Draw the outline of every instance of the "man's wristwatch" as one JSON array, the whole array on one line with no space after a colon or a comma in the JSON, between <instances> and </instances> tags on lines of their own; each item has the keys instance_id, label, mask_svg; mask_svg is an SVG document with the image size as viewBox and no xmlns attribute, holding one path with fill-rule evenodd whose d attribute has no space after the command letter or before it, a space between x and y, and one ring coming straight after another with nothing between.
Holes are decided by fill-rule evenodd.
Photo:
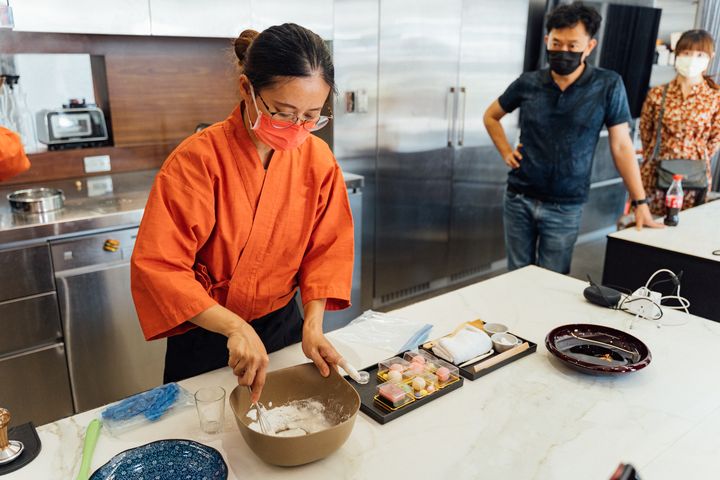
<instances>
[{"instance_id":1,"label":"man's wristwatch","mask_svg":"<svg viewBox=\"0 0 720 480\"><path fill-rule=\"evenodd\" d=\"M640 205L647 204L649 203L647 198L642 198L644 199L637 200L633 200L631 201L631 205L632 207L636 207Z\"/></svg>"}]
</instances>

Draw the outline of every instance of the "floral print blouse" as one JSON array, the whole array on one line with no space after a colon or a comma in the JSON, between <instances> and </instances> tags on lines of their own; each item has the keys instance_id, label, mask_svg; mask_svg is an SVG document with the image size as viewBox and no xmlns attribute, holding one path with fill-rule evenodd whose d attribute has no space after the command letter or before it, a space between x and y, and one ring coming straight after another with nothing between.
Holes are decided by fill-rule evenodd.
<instances>
[{"instance_id":1,"label":"floral print blouse","mask_svg":"<svg viewBox=\"0 0 720 480\"><path fill-rule=\"evenodd\" d=\"M684 98L680 85L676 79L669 83L662 123L662 136L658 159L695 159L705 162L708 177L709 189L711 180L711 159L720 147L720 91L713 88L705 81L693 86L688 96ZM657 162L652 157L656 142L657 124L661 108L664 85L652 88L648 93L642 109L640 120L640 135L643 147L643 163L641 167L641 176L650 204L651 212L656 215L665 215L666 210L664 204L665 192L656 188L657 174ZM686 190L683 209L692 207L704 196L703 192Z\"/></svg>"}]
</instances>

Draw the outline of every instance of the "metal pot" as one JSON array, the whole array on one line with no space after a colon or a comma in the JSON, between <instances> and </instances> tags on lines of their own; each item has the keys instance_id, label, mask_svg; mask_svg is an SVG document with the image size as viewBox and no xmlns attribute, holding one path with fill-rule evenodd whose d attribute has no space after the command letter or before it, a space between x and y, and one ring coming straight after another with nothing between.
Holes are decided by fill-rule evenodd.
<instances>
[{"instance_id":1,"label":"metal pot","mask_svg":"<svg viewBox=\"0 0 720 480\"><path fill-rule=\"evenodd\" d=\"M15 191L7 196L13 211L19 213L43 213L59 209L63 207L65 198L63 191L59 189L41 188L32 188Z\"/></svg>"}]
</instances>

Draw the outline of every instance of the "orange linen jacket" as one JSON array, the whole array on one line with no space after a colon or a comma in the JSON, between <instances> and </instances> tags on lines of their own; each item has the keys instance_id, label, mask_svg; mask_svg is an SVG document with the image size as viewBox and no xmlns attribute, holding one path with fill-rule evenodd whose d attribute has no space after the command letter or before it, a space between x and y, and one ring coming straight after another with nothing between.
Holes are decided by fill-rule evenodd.
<instances>
[{"instance_id":1,"label":"orange linen jacket","mask_svg":"<svg viewBox=\"0 0 720 480\"><path fill-rule=\"evenodd\" d=\"M266 171L243 123L239 105L225 121L213 125L185 140L168 158L157 175L144 212L131 262L131 290L145 339L150 340L183 333L196 326L187 320L216 304L226 307L249 322L285 306L293 297L299 286L304 303L317 299L326 299L328 311L349 307L353 262L353 226L346 187L340 168L326 143L312 135L298 148L286 151L275 151Z\"/></svg>"},{"instance_id":2,"label":"orange linen jacket","mask_svg":"<svg viewBox=\"0 0 720 480\"><path fill-rule=\"evenodd\" d=\"M24 152L21 140L19 136L10 130L0 127L0 181L6 180L29 169L31 164Z\"/></svg>"}]
</instances>

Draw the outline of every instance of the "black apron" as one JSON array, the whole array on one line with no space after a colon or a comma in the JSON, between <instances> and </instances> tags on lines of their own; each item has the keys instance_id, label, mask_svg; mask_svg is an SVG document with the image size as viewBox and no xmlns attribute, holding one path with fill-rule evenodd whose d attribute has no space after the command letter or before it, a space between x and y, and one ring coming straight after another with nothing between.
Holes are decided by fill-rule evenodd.
<instances>
[{"instance_id":1,"label":"black apron","mask_svg":"<svg viewBox=\"0 0 720 480\"><path fill-rule=\"evenodd\" d=\"M185 333L168 338L165 360L164 383L175 382L223 367L228 366L229 354L227 347L227 337L221 334L216 333L197 327ZM250 322L255 331L265 346L267 354L281 349L289 345L300 342L302 338L303 319L294 297L286 306Z\"/></svg>"}]
</instances>

